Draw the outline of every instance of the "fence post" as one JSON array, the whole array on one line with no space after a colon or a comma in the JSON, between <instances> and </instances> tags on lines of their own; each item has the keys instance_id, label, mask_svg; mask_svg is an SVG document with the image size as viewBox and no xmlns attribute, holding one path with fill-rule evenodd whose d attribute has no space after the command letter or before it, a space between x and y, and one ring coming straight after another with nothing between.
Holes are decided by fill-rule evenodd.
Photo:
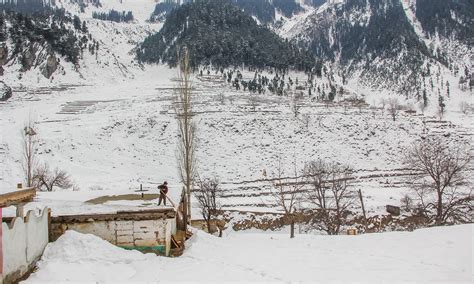
<instances>
[{"instance_id":1,"label":"fence post","mask_svg":"<svg viewBox=\"0 0 474 284\"><path fill-rule=\"evenodd\" d=\"M365 208L363 198L363 196L360 188L358 191L358 192L360 200L363 213L364 221L365 233L367 233L367 220Z\"/></svg>"},{"instance_id":2,"label":"fence post","mask_svg":"<svg viewBox=\"0 0 474 284\"><path fill-rule=\"evenodd\" d=\"M51 209L49 208L47 208L48 212L48 242L52 242L52 224Z\"/></svg>"}]
</instances>

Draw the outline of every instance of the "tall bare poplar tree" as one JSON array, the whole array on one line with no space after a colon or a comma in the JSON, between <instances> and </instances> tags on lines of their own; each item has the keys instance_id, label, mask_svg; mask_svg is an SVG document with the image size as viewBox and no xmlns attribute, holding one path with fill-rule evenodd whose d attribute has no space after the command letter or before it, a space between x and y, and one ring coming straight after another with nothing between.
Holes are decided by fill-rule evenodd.
<instances>
[{"instance_id":1,"label":"tall bare poplar tree","mask_svg":"<svg viewBox=\"0 0 474 284\"><path fill-rule=\"evenodd\" d=\"M190 220L191 208L190 202L191 196L191 191L195 174L195 169L196 159L195 155L196 143L195 137L196 129L196 125L193 119L193 115L192 108L193 104L191 74L188 49L184 47L182 55L179 56L178 88L175 94L175 110L178 122L179 136L177 154L180 177L185 187L187 203L187 215Z\"/></svg>"}]
</instances>

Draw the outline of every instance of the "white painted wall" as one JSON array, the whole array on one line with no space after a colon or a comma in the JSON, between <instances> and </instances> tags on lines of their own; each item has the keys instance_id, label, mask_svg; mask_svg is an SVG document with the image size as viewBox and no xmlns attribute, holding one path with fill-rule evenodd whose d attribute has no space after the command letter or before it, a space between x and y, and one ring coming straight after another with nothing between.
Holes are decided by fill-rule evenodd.
<instances>
[{"instance_id":1,"label":"white painted wall","mask_svg":"<svg viewBox=\"0 0 474 284\"><path fill-rule=\"evenodd\" d=\"M13 220L10 226L6 223L2 223L3 235L2 234L3 250L3 277L5 278L14 273L22 274L27 272L29 266L37 260L42 254L48 242L48 210L46 207L38 216L34 211L29 211L24 222L23 218L18 217Z\"/></svg>"},{"instance_id":2,"label":"white painted wall","mask_svg":"<svg viewBox=\"0 0 474 284\"><path fill-rule=\"evenodd\" d=\"M162 245L165 245L166 249L166 253L168 256L171 245L171 235L176 233L176 221L174 217L169 219L149 220L123 221L101 221L61 224L58 226L62 226L61 231L66 229L75 231L86 234L93 234L115 245L126 247L150 247ZM59 224L53 224L54 228Z\"/></svg>"}]
</instances>

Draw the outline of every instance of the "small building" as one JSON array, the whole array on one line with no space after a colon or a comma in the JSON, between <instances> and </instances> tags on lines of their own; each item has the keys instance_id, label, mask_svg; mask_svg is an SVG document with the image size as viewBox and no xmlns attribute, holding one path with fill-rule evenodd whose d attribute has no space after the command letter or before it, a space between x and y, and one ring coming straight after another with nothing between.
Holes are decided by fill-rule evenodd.
<instances>
[{"instance_id":1,"label":"small building","mask_svg":"<svg viewBox=\"0 0 474 284\"><path fill-rule=\"evenodd\" d=\"M152 252L160 255L171 256L171 249L176 249L172 244L172 238L176 240L177 231L176 212L173 208L162 208L158 209L130 211L121 211L111 214L99 214L73 215L52 217L51 224L51 240L54 241L62 235L67 230L73 230L82 233L95 235L117 246L128 249L135 249L144 252Z\"/></svg>"},{"instance_id":2,"label":"small building","mask_svg":"<svg viewBox=\"0 0 474 284\"><path fill-rule=\"evenodd\" d=\"M150 209L144 209L138 208L133 211L120 211L107 214L91 214L83 215L51 216L51 211L47 207L39 212L29 211L25 216L23 209L25 203L32 201L36 193L36 188L30 188L0 195L0 218L2 222L0 228L0 284L16 283L31 271L41 257L48 243L56 240L67 230L73 230L82 233L95 235L113 244L123 248L155 253L159 255L170 256L180 256L184 250L184 241L191 236L187 233L186 216L183 212L186 207L183 196L177 207ZM17 206L16 217L2 217L2 207Z\"/></svg>"}]
</instances>

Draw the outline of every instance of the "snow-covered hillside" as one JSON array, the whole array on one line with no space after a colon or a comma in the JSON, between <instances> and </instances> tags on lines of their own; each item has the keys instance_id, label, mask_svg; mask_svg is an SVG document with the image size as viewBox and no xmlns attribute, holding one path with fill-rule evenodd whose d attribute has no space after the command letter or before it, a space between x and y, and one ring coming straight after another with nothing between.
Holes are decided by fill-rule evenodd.
<instances>
[{"instance_id":1,"label":"snow-covered hillside","mask_svg":"<svg viewBox=\"0 0 474 284\"><path fill-rule=\"evenodd\" d=\"M319 158L351 165L357 178L353 185L354 189L362 189L367 199L367 209L370 215L382 213L386 204L399 205L401 196L409 192L409 185L403 179L407 172L402 163L404 149L423 134L442 133L460 141L468 141L472 131L471 117L453 108L446 116L456 122L440 121L436 117L400 112L395 122L386 110L367 106L358 107L343 103L323 104L305 98L301 103L301 115L296 119L291 109L291 98L272 95L250 95L246 92L234 90L219 76L194 77L195 110L198 130L198 171L202 178L216 176L223 184L224 194L220 201L225 209L273 212L280 210L269 203L268 188L271 184L264 180L272 175L280 158L289 174L295 161L299 170L308 162ZM79 213L86 209L83 202L99 196L132 193L142 184L155 191L156 185L166 179L171 185L173 199L177 199L180 193L180 186L176 156L177 128L172 106L175 71L162 66L151 70L147 75L119 84L100 86L82 86L56 90L31 90L15 97L6 104L0 105L0 121L3 125L3 151L4 170L1 185L3 190L12 190L23 176L20 164L21 150L21 128L30 115L36 121L40 144L38 156L40 161L65 170L72 176L77 192L40 193L38 203L52 207L54 215ZM136 203L125 200L105 205L155 206L147 201ZM89 210L117 210L113 206L108 209L95 206Z\"/></svg>"},{"instance_id":2,"label":"snow-covered hillside","mask_svg":"<svg viewBox=\"0 0 474 284\"><path fill-rule=\"evenodd\" d=\"M167 258L118 248L92 235L83 235L70 230L55 242L48 245L36 271L24 283L56 283L68 281L77 282L149 282L154 281L177 282L298 282L327 283L331 282L396 283L404 282L425 283L471 283L473 275L472 249L473 225L460 226L433 228L401 233L370 234L361 236L339 236L333 237L323 236L297 235L295 239L290 239L285 235L251 233L247 234L232 234L220 239L199 231L195 232L191 246L180 258Z\"/></svg>"},{"instance_id":3,"label":"snow-covered hillside","mask_svg":"<svg viewBox=\"0 0 474 284\"><path fill-rule=\"evenodd\" d=\"M3 81L16 89L29 88L33 86L84 85L102 84L106 82L120 82L126 80L133 79L135 75L144 73L144 67L137 62L135 48L148 35L161 29L162 23L149 23L148 20L156 4L154 0L127 1L113 0L102 0L100 8L87 1L82 12L79 3L84 1L61 0L56 2L56 7L66 9L72 16L77 16L86 23L87 28L92 40L98 41L98 51L92 54L85 49L81 54L80 62L75 65L56 54L60 61L58 70L54 72L50 78L45 78L40 67L46 57L40 55L41 47L37 54L38 62L32 69L25 72L21 70L20 59L3 66L4 70ZM120 23L109 21L104 21L92 18L93 12L107 12L113 9L120 11L132 11L135 21L128 23Z\"/></svg>"},{"instance_id":4,"label":"snow-covered hillside","mask_svg":"<svg viewBox=\"0 0 474 284\"><path fill-rule=\"evenodd\" d=\"M430 93L444 93L446 81L452 86L469 81L474 55L472 43L472 21L467 10L473 4L466 1L444 1L431 6L429 1L403 0L359 1L347 0L341 1L329 1L316 9L296 16L285 24L277 31L284 37L298 42L328 62L332 62L333 68L362 85L403 93L408 92L413 95L423 89L431 89ZM432 73L435 71L442 76Z\"/></svg>"}]
</instances>

